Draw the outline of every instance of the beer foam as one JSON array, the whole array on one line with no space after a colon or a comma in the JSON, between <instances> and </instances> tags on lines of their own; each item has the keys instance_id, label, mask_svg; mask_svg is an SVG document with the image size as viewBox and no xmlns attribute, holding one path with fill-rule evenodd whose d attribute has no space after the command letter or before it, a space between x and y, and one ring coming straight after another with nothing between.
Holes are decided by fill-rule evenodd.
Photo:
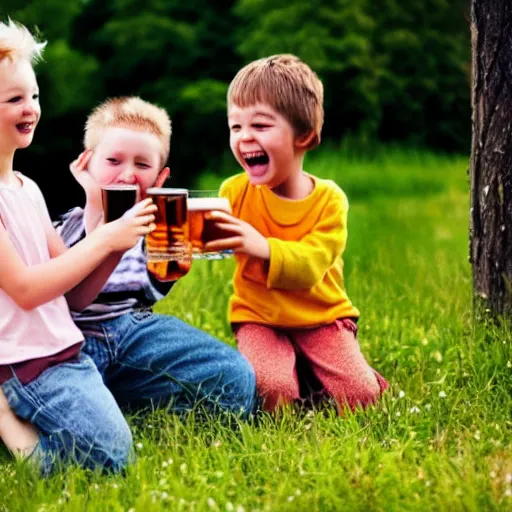
<instances>
[{"instance_id":1,"label":"beer foam","mask_svg":"<svg viewBox=\"0 0 512 512\"><path fill-rule=\"evenodd\" d=\"M187 203L189 212L202 211L206 211L219 210L231 214L231 209L228 198L216 197L208 197L206 198L189 198Z\"/></svg>"},{"instance_id":2,"label":"beer foam","mask_svg":"<svg viewBox=\"0 0 512 512\"><path fill-rule=\"evenodd\" d=\"M101 186L103 190L138 190L138 185L124 184L119 183L121 184L113 184Z\"/></svg>"},{"instance_id":3,"label":"beer foam","mask_svg":"<svg viewBox=\"0 0 512 512\"><path fill-rule=\"evenodd\" d=\"M173 188L159 187L151 187L146 190L146 194L149 195L180 195L178 196L188 195L188 189Z\"/></svg>"}]
</instances>

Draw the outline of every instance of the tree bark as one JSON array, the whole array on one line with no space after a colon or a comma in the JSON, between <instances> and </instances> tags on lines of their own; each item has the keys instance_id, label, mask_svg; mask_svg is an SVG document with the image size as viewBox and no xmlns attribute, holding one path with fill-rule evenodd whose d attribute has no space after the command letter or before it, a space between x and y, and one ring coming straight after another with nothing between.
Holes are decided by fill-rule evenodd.
<instances>
[{"instance_id":1,"label":"tree bark","mask_svg":"<svg viewBox=\"0 0 512 512\"><path fill-rule=\"evenodd\" d=\"M470 173L471 186L470 233L470 260L473 271L473 283L476 302L489 309L494 317L512 317L512 94L512 0L472 0L471 19L472 49L472 143Z\"/></svg>"}]
</instances>

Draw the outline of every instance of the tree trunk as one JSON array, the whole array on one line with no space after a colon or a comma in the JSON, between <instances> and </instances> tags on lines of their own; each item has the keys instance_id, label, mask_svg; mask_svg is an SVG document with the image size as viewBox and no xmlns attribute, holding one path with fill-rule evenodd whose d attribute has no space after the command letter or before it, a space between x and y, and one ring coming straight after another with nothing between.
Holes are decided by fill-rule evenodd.
<instances>
[{"instance_id":1,"label":"tree trunk","mask_svg":"<svg viewBox=\"0 0 512 512\"><path fill-rule=\"evenodd\" d=\"M472 44L472 144L470 173L471 185L470 234L470 259L472 266L475 297L478 303L482 302L495 318L502 315L512 318L512 4L511 0L472 0L471 24Z\"/></svg>"}]
</instances>

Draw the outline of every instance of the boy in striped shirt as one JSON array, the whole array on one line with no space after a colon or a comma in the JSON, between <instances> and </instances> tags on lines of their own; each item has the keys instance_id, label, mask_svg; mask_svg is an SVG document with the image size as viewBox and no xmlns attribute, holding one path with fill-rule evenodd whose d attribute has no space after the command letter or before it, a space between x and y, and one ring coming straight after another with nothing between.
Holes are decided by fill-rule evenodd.
<instances>
[{"instance_id":1,"label":"boy in striped shirt","mask_svg":"<svg viewBox=\"0 0 512 512\"><path fill-rule=\"evenodd\" d=\"M170 405L173 412L186 412L199 402L213 412L225 411L246 415L253 409L255 394L255 379L253 369L243 355L224 343L172 316L153 313L152 306L170 291L172 284L157 281L147 271L143 237L138 244L124 255L94 302L82 311L72 311L73 319L85 335L84 352L91 356L109 388L120 405L138 408L150 405ZM163 183L170 170L165 165L169 152L171 123L166 111L137 97L111 98L95 109L88 118L85 129L85 150L71 166L71 171L86 193L85 208L74 208L62 217L57 227L67 246L73 246L104 221L100 187L110 184L137 184L143 198L148 187Z\"/></svg>"}]
</instances>

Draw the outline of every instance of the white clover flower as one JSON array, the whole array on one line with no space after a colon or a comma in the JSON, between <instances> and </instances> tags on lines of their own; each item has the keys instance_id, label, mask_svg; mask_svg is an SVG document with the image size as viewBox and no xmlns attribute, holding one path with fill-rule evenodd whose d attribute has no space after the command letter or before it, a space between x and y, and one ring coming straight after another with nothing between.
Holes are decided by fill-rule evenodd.
<instances>
[{"instance_id":1,"label":"white clover flower","mask_svg":"<svg viewBox=\"0 0 512 512\"><path fill-rule=\"evenodd\" d=\"M400 390L398 396L399 398L403 398L405 396L405 392L402 390Z\"/></svg>"},{"instance_id":2,"label":"white clover flower","mask_svg":"<svg viewBox=\"0 0 512 512\"><path fill-rule=\"evenodd\" d=\"M423 407L428 411L430 411L432 406L430 405L432 404L427 404Z\"/></svg>"},{"instance_id":3,"label":"white clover flower","mask_svg":"<svg viewBox=\"0 0 512 512\"><path fill-rule=\"evenodd\" d=\"M412 414L419 414L420 412L420 408L416 406L414 406L410 408L409 412Z\"/></svg>"},{"instance_id":4,"label":"white clover flower","mask_svg":"<svg viewBox=\"0 0 512 512\"><path fill-rule=\"evenodd\" d=\"M217 509L217 505L214 499L210 497L207 500L207 504L210 509Z\"/></svg>"},{"instance_id":5,"label":"white clover flower","mask_svg":"<svg viewBox=\"0 0 512 512\"><path fill-rule=\"evenodd\" d=\"M228 501L226 504L226 511L228 512L232 512L236 509L234 509L234 505L230 502Z\"/></svg>"},{"instance_id":6,"label":"white clover flower","mask_svg":"<svg viewBox=\"0 0 512 512\"><path fill-rule=\"evenodd\" d=\"M141 449L143 448L143 444L142 442L138 442L136 445L136 448L140 450Z\"/></svg>"},{"instance_id":7,"label":"white clover flower","mask_svg":"<svg viewBox=\"0 0 512 512\"><path fill-rule=\"evenodd\" d=\"M401 412L399 411L397 411L396 414L397 417L400 417L401 416Z\"/></svg>"},{"instance_id":8,"label":"white clover flower","mask_svg":"<svg viewBox=\"0 0 512 512\"><path fill-rule=\"evenodd\" d=\"M512 483L512 475L511 473L507 473L505 476L505 482L508 484Z\"/></svg>"},{"instance_id":9,"label":"white clover flower","mask_svg":"<svg viewBox=\"0 0 512 512\"><path fill-rule=\"evenodd\" d=\"M439 397L442 398L446 398L447 396L446 392L443 390L439 392Z\"/></svg>"},{"instance_id":10,"label":"white clover flower","mask_svg":"<svg viewBox=\"0 0 512 512\"><path fill-rule=\"evenodd\" d=\"M432 353L432 357L439 363L441 363L443 361L443 357L440 351L434 351L436 352Z\"/></svg>"},{"instance_id":11,"label":"white clover flower","mask_svg":"<svg viewBox=\"0 0 512 512\"><path fill-rule=\"evenodd\" d=\"M287 500L288 502L292 502L294 500L294 496L293 495L289 495L291 496L288 496Z\"/></svg>"}]
</instances>

